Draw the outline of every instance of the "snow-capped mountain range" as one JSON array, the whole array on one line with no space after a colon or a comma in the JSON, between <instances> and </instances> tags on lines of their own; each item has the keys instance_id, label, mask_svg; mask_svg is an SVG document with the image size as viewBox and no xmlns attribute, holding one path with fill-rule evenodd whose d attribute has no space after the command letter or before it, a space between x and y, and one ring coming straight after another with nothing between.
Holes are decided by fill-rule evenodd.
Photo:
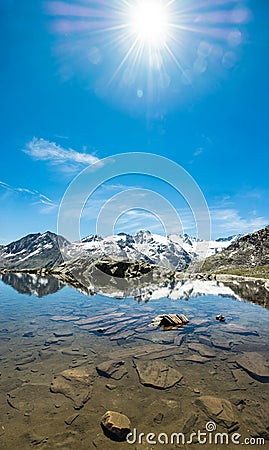
<instances>
[{"instance_id":1,"label":"snow-capped mountain range","mask_svg":"<svg viewBox=\"0 0 269 450\"><path fill-rule=\"evenodd\" d=\"M50 232L31 234L5 246L0 246L0 268L17 269L27 269L41 267L54 267L59 265L64 261L70 261L80 258L88 258L92 261L104 257L130 261L144 261L174 270L182 270L188 267L192 262L202 260L221 251L237 240L239 236L233 236L216 240L206 241L198 240L187 235L170 235L166 237L151 233L147 231L139 231L133 236L123 233L103 238L97 235L91 235L78 242L71 243L63 237Z\"/></svg>"}]
</instances>

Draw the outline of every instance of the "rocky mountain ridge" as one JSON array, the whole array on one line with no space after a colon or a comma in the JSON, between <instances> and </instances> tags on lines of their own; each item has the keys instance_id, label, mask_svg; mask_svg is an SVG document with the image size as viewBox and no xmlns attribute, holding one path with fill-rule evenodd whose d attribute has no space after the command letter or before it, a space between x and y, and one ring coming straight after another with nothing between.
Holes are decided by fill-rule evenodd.
<instances>
[{"instance_id":1,"label":"rocky mountain ridge","mask_svg":"<svg viewBox=\"0 0 269 450\"><path fill-rule=\"evenodd\" d=\"M63 237L49 231L42 234L40 233L30 234L20 239L0 248L0 267L2 268L19 269L41 267L51 267L59 265L64 261L61 252L64 248L70 245L70 242Z\"/></svg>"},{"instance_id":2,"label":"rocky mountain ridge","mask_svg":"<svg viewBox=\"0 0 269 450\"><path fill-rule=\"evenodd\" d=\"M241 274L253 274L257 273L262 274L268 274L269 264L269 226L250 234L241 237L230 245L220 253L206 259L203 268L205 271L216 272L225 272Z\"/></svg>"},{"instance_id":3,"label":"rocky mountain ridge","mask_svg":"<svg viewBox=\"0 0 269 450\"><path fill-rule=\"evenodd\" d=\"M202 261L205 256L217 253L234 241L237 237L232 237L209 241L202 241L187 235L171 235L166 237L157 235L146 231L140 231L133 236L123 233L103 238L97 235L91 235L78 242L71 243L64 238L48 231L42 234L31 234L6 246L0 247L0 268L15 269L30 269L40 267L56 267L64 262L71 262L80 258L84 260L88 258L90 262L104 257L108 257L124 261L140 261L174 270L181 271L185 269L194 261Z\"/></svg>"}]
</instances>

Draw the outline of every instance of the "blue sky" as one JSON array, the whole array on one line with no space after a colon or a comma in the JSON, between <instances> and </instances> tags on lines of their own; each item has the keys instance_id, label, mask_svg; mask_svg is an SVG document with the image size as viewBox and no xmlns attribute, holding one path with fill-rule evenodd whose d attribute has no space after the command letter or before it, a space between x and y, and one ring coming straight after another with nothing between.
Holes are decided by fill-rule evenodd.
<instances>
[{"instance_id":1,"label":"blue sky","mask_svg":"<svg viewBox=\"0 0 269 450\"><path fill-rule=\"evenodd\" d=\"M7 243L29 233L48 230L56 231L58 208L65 191L76 175L90 164L97 163L96 170L103 170L99 160L119 153L130 152L145 152L164 156L174 161L188 171L203 192L211 214L213 237L250 232L269 224L268 197L268 150L269 130L268 117L269 95L268 84L269 50L269 5L263 0L215 0L175 0L173 4L173 29L167 38L167 48L160 47L130 50L135 39L124 22L129 20L126 2L119 0L96 2L87 0L59 2L2 0L0 5L2 70L0 74L1 104L1 150L0 191L1 211L0 244ZM160 180L143 175L143 159L141 155L141 175L125 175L106 182L88 201L82 215L81 235L95 233L97 216L105 202L120 192L137 188L150 190L169 201L178 212L187 233L196 234L186 202L169 186ZM115 226L115 231L133 232L141 228L163 233L159 219L151 212L136 208L127 212L128 206L123 205L122 214ZM138 0L129 1L130 7L136 7ZM157 202L152 210L163 208ZM177 232L176 226L168 231Z\"/></svg>"}]
</instances>

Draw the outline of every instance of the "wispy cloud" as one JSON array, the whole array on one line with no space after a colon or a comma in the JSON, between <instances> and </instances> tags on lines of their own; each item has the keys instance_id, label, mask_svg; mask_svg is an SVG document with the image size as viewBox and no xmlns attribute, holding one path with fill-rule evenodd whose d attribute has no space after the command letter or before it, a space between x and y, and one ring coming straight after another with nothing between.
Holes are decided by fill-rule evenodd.
<instances>
[{"instance_id":1,"label":"wispy cloud","mask_svg":"<svg viewBox=\"0 0 269 450\"><path fill-rule=\"evenodd\" d=\"M124 231L128 233L132 233L140 229L147 229L161 234L165 231L169 234L186 232L190 235L205 239L209 239L210 229L207 216L204 209L192 211L190 207L184 206L185 203L171 198L171 205L179 217L173 213L167 197L154 195L158 194L134 185L114 184L110 182L99 187L88 199L82 211L77 210L76 198L73 198L65 213L67 218L81 213L82 236L97 232L104 236L112 234L112 228L116 228L117 232ZM238 197L234 198L228 195L224 195L214 199L214 203L208 206L211 220L211 233L213 239L236 234L245 234L253 232L266 226L269 222L268 216L264 215L255 208L244 208L238 201ZM255 198L259 195L257 191ZM71 236L66 237L72 240Z\"/></svg>"},{"instance_id":2,"label":"wispy cloud","mask_svg":"<svg viewBox=\"0 0 269 450\"><path fill-rule=\"evenodd\" d=\"M194 152L192 156L192 158L189 162L189 164L193 164L197 158L203 154L204 152L204 148L202 147L198 147Z\"/></svg>"},{"instance_id":3,"label":"wispy cloud","mask_svg":"<svg viewBox=\"0 0 269 450\"><path fill-rule=\"evenodd\" d=\"M174 207L163 197L157 195L157 193L133 187L121 185L113 185L104 187L106 188L99 191L99 195L96 195L89 199L85 206L81 216L83 227L88 223L88 229L98 226L95 231L105 236L112 234L112 229L116 227L117 232L123 231L132 233L141 229L147 229L163 234L165 230L168 234L175 233L181 233L185 222L185 211L179 210L178 216ZM115 195L110 195L109 189L114 190L121 190ZM72 215L72 209L67 213Z\"/></svg>"},{"instance_id":4,"label":"wispy cloud","mask_svg":"<svg viewBox=\"0 0 269 450\"><path fill-rule=\"evenodd\" d=\"M0 182L0 188L4 189L7 193L20 195L25 197L32 203L30 204L42 206L42 208L41 212L46 213L53 211L58 206L55 202L45 195L41 193L36 190L32 190L27 188L21 187L16 187L12 186L5 182L1 181Z\"/></svg>"},{"instance_id":5,"label":"wispy cloud","mask_svg":"<svg viewBox=\"0 0 269 450\"><path fill-rule=\"evenodd\" d=\"M215 208L213 207L209 209L211 220L212 239L215 239L221 237L225 237L236 234L247 234L258 230L268 225L269 223L269 219L265 217L255 215L255 211L246 216L242 216L238 210L234 208ZM125 230L136 228L136 230L140 228L162 233L162 226L148 213L134 210L132 211L128 211L119 221L116 229L120 231L121 226ZM180 210L179 215L185 232L191 235L196 235L197 232L194 218L191 211L186 209L187 210ZM168 209L165 213L166 215L167 222L169 222L169 233L178 233L182 232L179 228L178 223L174 218L170 216ZM196 211L199 220L203 221L203 214L199 215L199 211Z\"/></svg>"},{"instance_id":6,"label":"wispy cloud","mask_svg":"<svg viewBox=\"0 0 269 450\"><path fill-rule=\"evenodd\" d=\"M99 168L103 164L100 159L93 154L84 153L78 152L71 148L65 149L60 145L55 142L48 141L42 138L38 139L39 138L34 137L31 141L27 143L23 151L34 159L40 161L46 161L54 165L57 165L57 168L59 168L65 172L75 172L82 169L84 167L98 163Z\"/></svg>"},{"instance_id":7,"label":"wispy cloud","mask_svg":"<svg viewBox=\"0 0 269 450\"><path fill-rule=\"evenodd\" d=\"M257 216L253 211L247 215L242 216L236 208L222 208L218 209L213 207L209 209L211 219L211 228L212 238L217 238L237 234L245 234L253 232L266 226L269 224L269 217ZM119 229L122 225L126 231L130 228L143 229L147 228L153 232L155 227L159 230L162 228L160 221L157 226L156 219L148 212L143 213L142 211L135 210L126 212L119 222L117 229ZM187 209L182 209L178 211L184 232L196 236L197 234L197 230L194 217L191 211ZM171 214L169 210L161 212L166 216L166 223L169 223L169 229L165 230L171 233L181 233L182 231L179 227L179 223ZM199 211L196 211L196 216L199 221L203 222L204 213L199 214Z\"/></svg>"},{"instance_id":8,"label":"wispy cloud","mask_svg":"<svg viewBox=\"0 0 269 450\"><path fill-rule=\"evenodd\" d=\"M155 216L148 211L138 210L131 210L123 214L114 225L115 233L126 232L130 234L134 234L138 231L143 229L147 229L153 232L161 235L166 234L166 230L164 225L159 218Z\"/></svg>"},{"instance_id":9,"label":"wispy cloud","mask_svg":"<svg viewBox=\"0 0 269 450\"><path fill-rule=\"evenodd\" d=\"M258 217L253 214L246 217L242 217L238 210L234 208L210 208L210 212L212 221L212 227L215 235L221 236L225 236L235 234L244 234L248 233L253 232L264 227L269 224L269 219L262 216Z\"/></svg>"},{"instance_id":10,"label":"wispy cloud","mask_svg":"<svg viewBox=\"0 0 269 450\"><path fill-rule=\"evenodd\" d=\"M197 157L203 153L204 149L202 147L198 147L200 148L197 148L193 155L195 157Z\"/></svg>"}]
</instances>

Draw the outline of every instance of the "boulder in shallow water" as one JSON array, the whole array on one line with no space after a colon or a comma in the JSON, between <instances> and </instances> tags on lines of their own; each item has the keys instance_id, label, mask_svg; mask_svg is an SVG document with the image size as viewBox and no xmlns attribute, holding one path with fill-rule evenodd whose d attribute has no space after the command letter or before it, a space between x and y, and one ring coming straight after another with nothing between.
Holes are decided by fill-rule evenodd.
<instances>
[{"instance_id":1,"label":"boulder in shallow water","mask_svg":"<svg viewBox=\"0 0 269 450\"><path fill-rule=\"evenodd\" d=\"M218 320L220 322L225 322L226 319L225 318L222 314L220 314L216 316L216 320Z\"/></svg>"},{"instance_id":2,"label":"boulder in shallow water","mask_svg":"<svg viewBox=\"0 0 269 450\"><path fill-rule=\"evenodd\" d=\"M126 415L113 411L108 411L101 417L101 424L103 428L106 435L111 438L117 440L122 441L126 440L127 435L131 432L131 423L129 419Z\"/></svg>"},{"instance_id":3,"label":"boulder in shallow water","mask_svg":"<svg viewBox=\"0 0 269 450\"><path fill-rule=\"evenodd\" d=\"M185 315L183 314L167 314L165 315L160 315L154 318L152 322L152 326L160 326L164 328L165 330L168 329L176 329L181 327L187 324L189 321Z\"/></svg>"}]
</instances>

